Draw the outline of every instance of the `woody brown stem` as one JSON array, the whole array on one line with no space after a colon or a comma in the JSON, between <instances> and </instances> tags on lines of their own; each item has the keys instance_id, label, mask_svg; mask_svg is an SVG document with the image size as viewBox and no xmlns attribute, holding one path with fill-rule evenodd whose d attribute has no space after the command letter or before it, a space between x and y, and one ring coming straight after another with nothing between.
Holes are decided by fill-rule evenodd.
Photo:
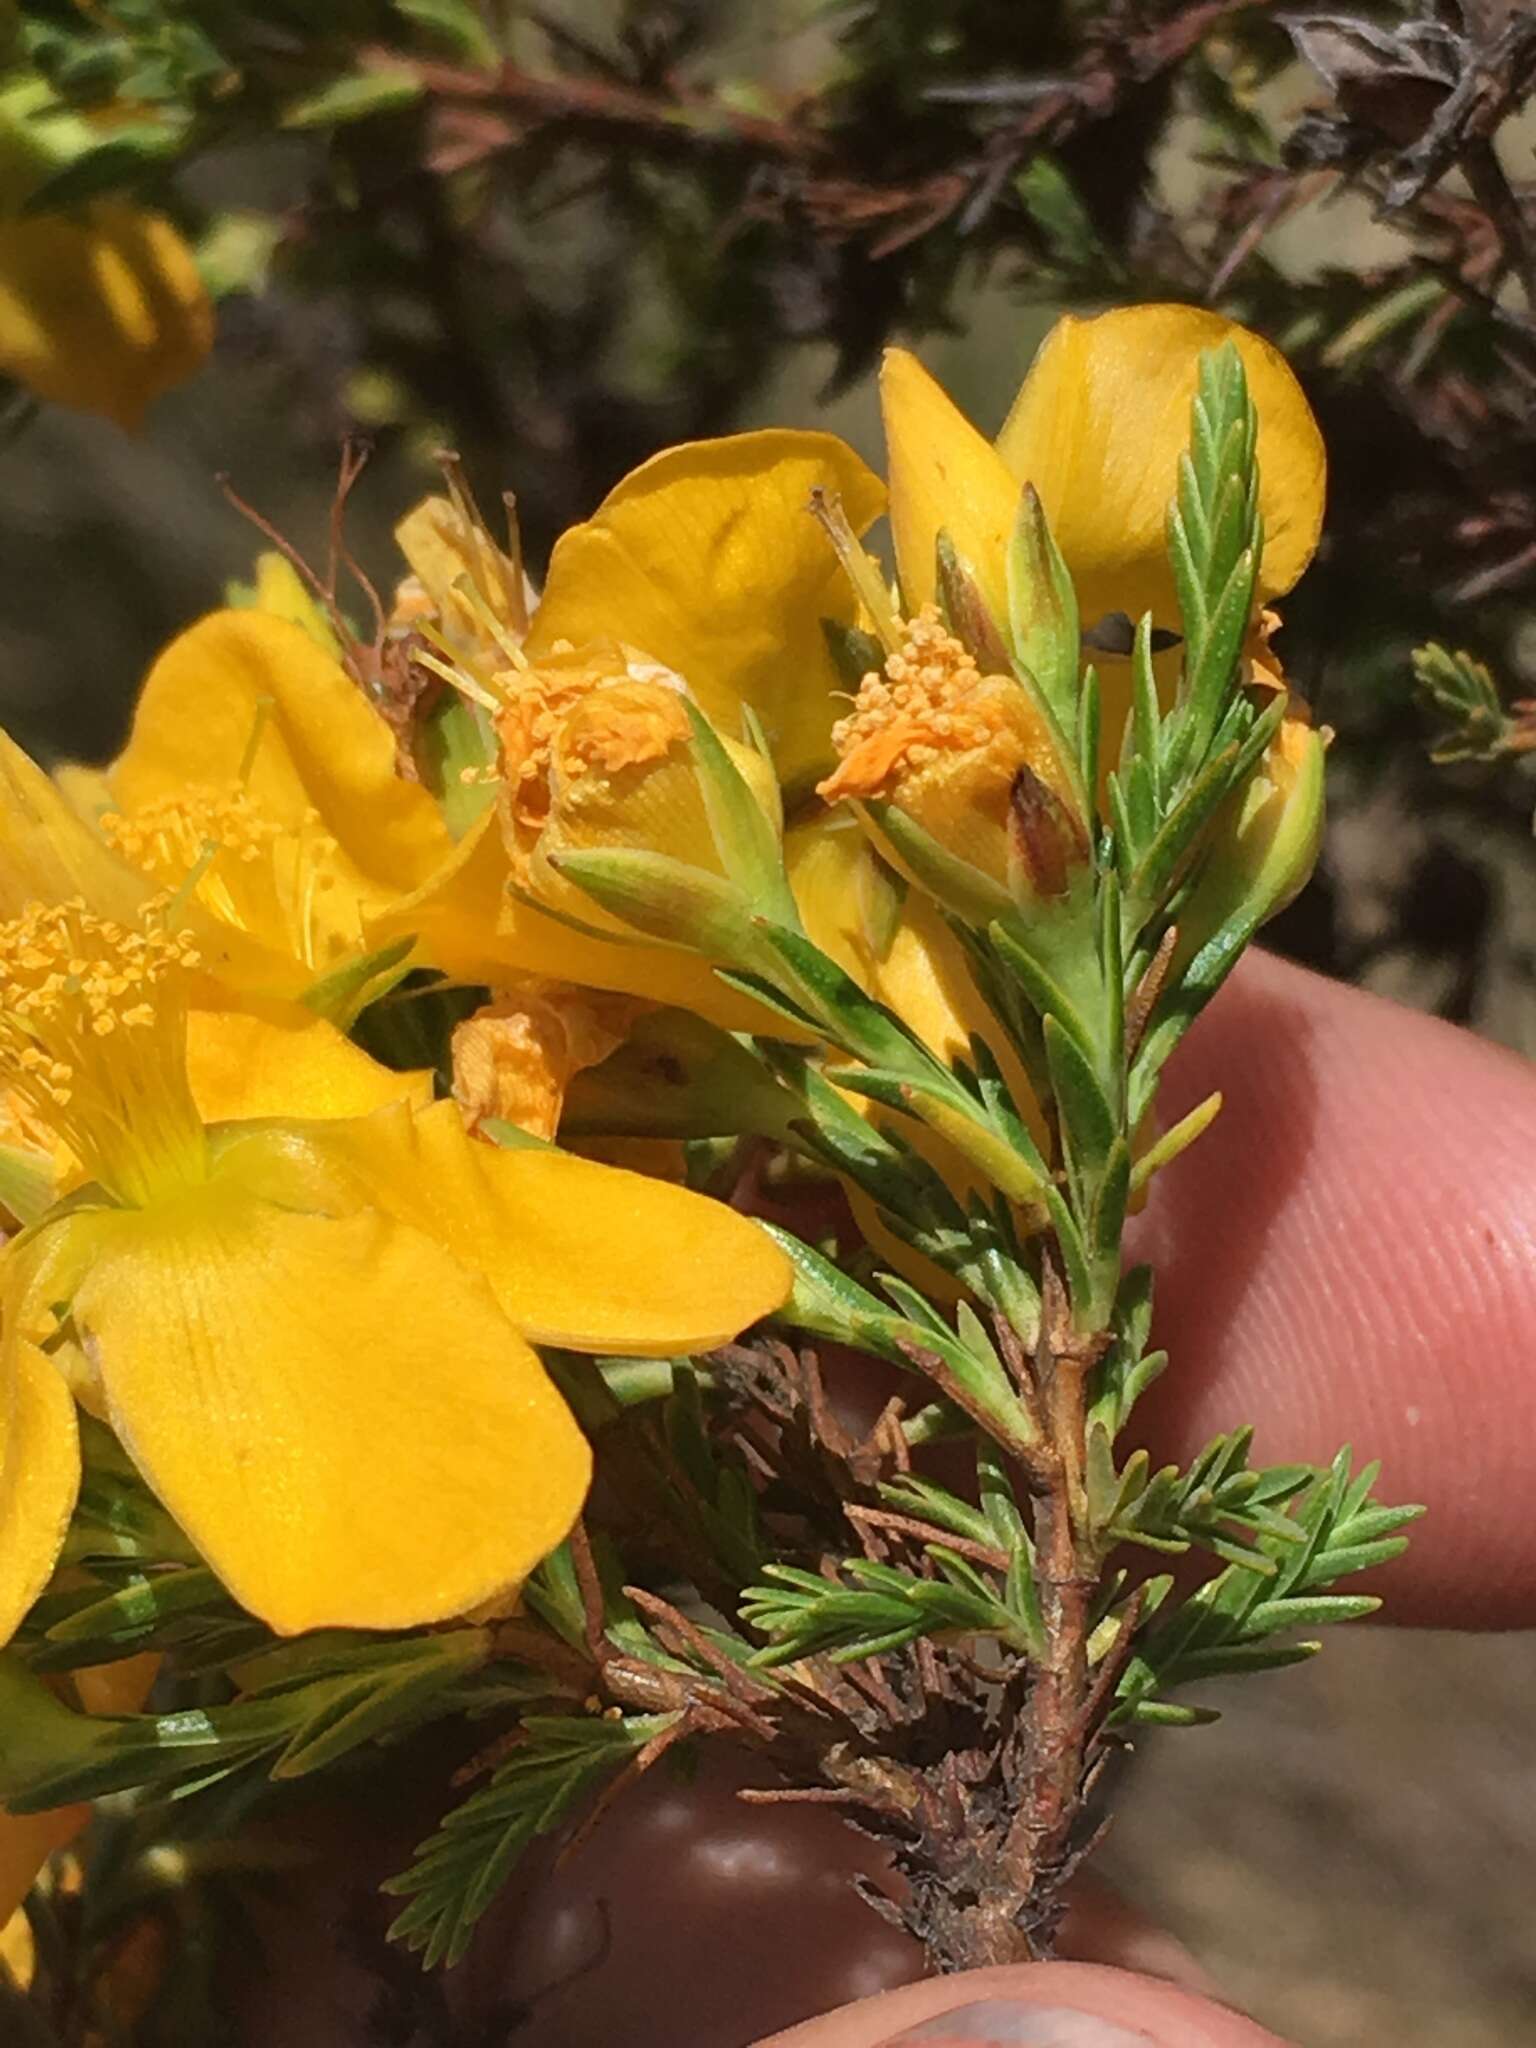
<instances>
[{"instance_id":1,"label":"woody brown stem","mask_svg":"<svg viewBox=\"0 0 1536 2048\"><path fill-rule=\"evenodd\" d=\"M1084 1338L1072 1328L1066 1293L1052 1259L1045 1258L1042 1322L1032 1372L1046 1422L1046 1441L1029 1460L1035 1567L1044 1638L1043 1650L1033 1666L1003 1763L1010 1810L998 1834L977 1845L973 1809L962 1794L947 1800L934 1789L932 1837L941 1892L924 1929L931 1959L942 1970L1048 1957L1060 1912L1060 1893L1078 1858L1082 1812L1096 1730L1112 1694L1115 1674L1099 1685L1091 1678L1088 1655L1092 1605L1100 1562L1086 1533L1082 1485L1085 1451L1086 1375L1104 1347L1104 1337Z\"/></svg>"}]
</instances>

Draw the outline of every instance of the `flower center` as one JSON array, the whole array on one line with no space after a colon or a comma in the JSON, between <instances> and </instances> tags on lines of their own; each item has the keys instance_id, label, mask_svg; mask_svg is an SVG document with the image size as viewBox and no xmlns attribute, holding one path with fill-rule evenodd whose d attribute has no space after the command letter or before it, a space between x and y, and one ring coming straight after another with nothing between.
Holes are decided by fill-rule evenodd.
<instances>
[{"instance_id":1,"label":"flower center","mask_svg":"<svg viewBox=\"0 0 1536 2048\"><path fill-rule=\"evenodd\" d=\"M923 768L946 752L962 752L985 745L997 729L996 706L976 693L983 680L973 655L944 626L935 607L926 605L906 626L900 643L881 668L863 676L850 714L833 727L833 741L841 760L833 775L819 786L825 799L884 795L907 772Z\"/></svg>"},{"instance_id":2,"label":"flower center","mask_svg":"<svg viewBox=\"0 0 1536 2048\"><path fill-rule=\"evenodd\" d=\"M241 786L195 787L126 812L109 812L100 821L104 837L132 864L171 891L186 890L209 914L321 972L341 957L365 950L354 892L342 886L339 846L310 809L295 828L287 828L262 810Z\"/></svg>"},{"instance_id":3,"label":"flower center","mask_svg":"<svg viewBox=\"0 0 1536 2048\"><path fill-rule=\"evenodd\" d=\"M185 982L199 957L185 936L149 921L132 927L98 917L77 900L58 906L30 905L20 917L0 923L0 1073L23 1104L70 1148L89 1174L122 1202L140 1206L168 1187L204 1177L204 1133L187 1082Z\"/></svg>"},{"instance_id":4,"label":"flower center","mask_svg":"<svg viewBox=\"0 0 1536 2048\"><path fill-rule=\"evenodd\" d=\"M535 838L547 821L551 805L556 743L569 713L599 681L591 673L529 670L516 677L516 684L496 722L509 814L519 832Z\"/></svg>"}]
</instances>

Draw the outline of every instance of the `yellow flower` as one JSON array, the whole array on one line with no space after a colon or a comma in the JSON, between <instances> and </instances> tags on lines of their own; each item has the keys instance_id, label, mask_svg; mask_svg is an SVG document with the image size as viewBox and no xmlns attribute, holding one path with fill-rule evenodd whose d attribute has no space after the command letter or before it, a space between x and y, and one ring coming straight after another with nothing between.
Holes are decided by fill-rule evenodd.
<instances>
[{"instance_id":1,"label":"yellow flower","mask_svg":"<svg viewBox=\"0 0 1536 2048\"><path fill-rule=\"evenodd\" d=\"M1324 458L1320 435L1294 375L1269 343L1208 311L1160 304L1060 322L1037 355L995 447L984 439L912 356L889 350L881 377L889 457L891 523L906 619L884 618L885 665L863 678L852 714L834 729L841 762L820 786L823 796L877 806L865 822L893 839L906 820L951 859L947 900L975 916L1065 893L1090 850L1082 772L1008 663L1022 593L1009 574L1026 486L1036 493L1072 581L1085 629L1118 612L1173 632L1181 625L1165 533L1203 353L1230 341L1241 355L1259 420L1257 451L1265 538L1247 650L1249 680L1272 689L1285 687L1267 643L1277 621L1266 601L1292 587L1314 552L1323 514ZM1100 785L1118 757L1129 701L1129 664L1103 663ZM900 865L918 860L913 844L881 842ZM940 574L940 542L952 550L958 579ZM952 633L941 624L935 597L950 604Z\"/></svg>"},{"instance_id":2,"label":"yellow flower","mask_svg":"<svg viewBox=\"0 0 1536 2048\"><path fill-rule=\"evenodd\" d=\"M125 428L136 429L152 401L200 369L213 341L213 315L190 249L169 219L118 199L102 198L69 215L48 214L0 220L0 372L17 379L40 399L103 415Z\"/></svg>"},{"instance_id":3,"label":"yellow flower","mask_svg":"<svg viewBox=\"0 0 1536 2048\"><path fill-rule=\"evenodd\" d=\"M499 723L504 773L504 826L515 879L542 902L568 916L622 934L626 929L559 873L559 855L582 850L628 847L662 854L706 873L723 874L694 754L692 729L680 690L673 681L636 677L615 648L607 673L593 674L591 655L576 658L582 681L567 697L566 670L552 664L537 675L538 693L520 694ZM757 753L722 736L721 744L776 831L780 824L779 791L770 766Z\"/></svg>"},{"instance_id":4,"label":"yellow flower","mask_svg":"<svg viewBox=\"0 0 1536 2048\"><path fill-rule=\"evenodd\" d=\"M951 855L1004 892L1061 894L1071 865L1087 859L1088 836L1058 750L1035 704L1011 676L980 673L975 657L942 625L935 607L924 605L882 668L863 677L851 714L833 728L841 762L818 790L829 803L887 801ZM995 910L983 900L977 907L984 918Z\"/></svg>"},{"instance_id":5,"label":"yellow flower","mask_svg":"<svg viewBox=\"0 0 1536 2048\"><path fill-rule=\"evenodd\" d=\"M128 749L108 778L84 777L90 809L118 805L94 826L26 755L0 732L0 917L18 917L34 904L79 901L97 916L132 928L148 904L180 890L178 921L196 942L201 964L188 992L186 1060L195 1107L208 1121L275 1116L355 1116L393 1100L430 1101L430 1076L387 1072L351 1043L329 1020L296 999L331 955L313 944L309 960L288 949L305 938L304 881L287 857L293 849L247 789L232 787L220 807L209 785L193 786L182 799L158 793L172 786L173 764L156 773L154 724L141 709ZM83 1169L68 1147L0 1075L0 1207L20 1213L6 1186L5 1168L19 1166L42 1184L44 1198L72 1184ZM209 767L217 773L220 718L211 692L201 724L210 737ZM152 792L145 804L133 807L118 792L142 785ZM329 680L329 664L311 647L319 667L307 679ZM306 667L280 671L302 685ZM310 646L298 629L284 626L301 648ZM137 853L136 867L108 842ZM319 932L319 913L311 911L308 932ZM373 716L359 700L357 709L365 722Z\"/></svg>"},{"instance_id":6,"label":"yellow flower","mask_svg":"<svg viewBox=\"0 0 1536 2048\"><path fill-rule=\"evenodd\" d=\"M359 1119L203 1124L188 1086L184 1054L187 982L199 965L185 936L147 923L125 925L70 905L32 909L0 927L0 1069L92 1174L94 1183L11 1243L0 1271L0 1642L7 1638L53 1571L79 1478L72 1390L111 1424L151 1487L239 1601L283 1634L321 1626L408 1627L456 1615L511 1589L566 1534L586 1491L591 1455L528 1340L647 1356L706 1350L780 1304L789 1288L788 1263L754 1224L689 1192L543 1149L507 1153L469 1138L451 1101L420 1110L398 1102Z\"/></svg>"},{"instance_id":7,"label":"yellow flower","mask_svg":"<svg viewBox=\"0 0 1536 2048\"><path fill-rule=\"evenodd\" d=\"M786 795L792 802L831 761L830 738L840 684L823 623L852 623L856 606L810 508L813 489L836 495L856 533L867 530L884 506L880 483L842 442L827 434L774 429L688 444L658 454L619 483L589 520L560 537L525 649L534 663L564 642L577 649L594 640L617 639L683 679L698 705L726 738L738 738L744 705L761 723Z\"/></svg>"},{"instance_id":8,"label":"yellow flower","mask_svg":"<svg viewBox=\"0 0 1536 2048\"><path fill-rule=\"evenodd\" d=\"M296 994L372 949L370 922L441 867L453 846L430 793L397 775L394 734L343 667L300 626L259 609L213 612L177 637L155 662L142 688L126 747L106 771L97 794L99 830L124 860L161 888L185 891L221 927L233 977L268 993Z\"/></svg>"},{"instance_id":9,"label":"yellow flower","mask_svg":"<svg viewBox=\"0 0 1536 2048\"><path fill-rule=\"evenodd\" d=\"M888 351L882 375L882 400L889 453L891 522L902 589L910 613L935 598L937 535L945 530L999 620L1007 619L1007 558L1024 485L1034 486L1072 577L1085 627L1114 611L1176 631L1181 623L1166 551L1165 519L1188 434L1200 355L1230 340L1242 357L1259 422L1260 503L1266 535L1257 596L1264 603L1290 590L1310 561L1322 527L1326 460L1319 430L1294 375L1271 343L1209 311L1177 304L1123 308L1086 320L1067 316L1052 330L1022 385L995 446L985 440L916 360L902 350Z\"/></svg>"},{"instance_id":10,"label":"yellow flower","mask_svg":"<svg viewBox=\"0 0 1536 2048\"><path fill-rule=\"evenodd\" d=\"M440 873L390 913L380 931L418 931L424 953L453 973L495 985L520 971L687 1006L729 1027L762 1026L763 1011L720 987L707 962L670 945L642 944L554 870L549 856L582 846L651 844L704 851L697 788L680 752L686 737L679 688L706 713L769 812L779 805L773 777L742 740L744 711L758 720L780 781L794 795L830 765L840 680L823 624L852 624L856 602L809 507L815 489L839 498L858 532L871 525L883 502L879 482L839 440L827 435L774 430L685 445L661 454L621 481L590 520L562 535L526 634L515 602L514 557L497 546L466 502L435 499L416 509L401 535L413 572L395 616L454 657L448 672L495 721L500 746L505 847L489 812L472 827Z\"/></svg>"}]
</instances>

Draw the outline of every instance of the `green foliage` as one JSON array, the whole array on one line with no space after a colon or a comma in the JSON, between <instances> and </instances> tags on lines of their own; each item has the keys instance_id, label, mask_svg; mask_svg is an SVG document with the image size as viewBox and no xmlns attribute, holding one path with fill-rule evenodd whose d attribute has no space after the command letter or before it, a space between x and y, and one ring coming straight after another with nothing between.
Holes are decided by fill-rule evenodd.
<instances>
[{"instance_id":1,"label":"green foliage","mask_svg":"<svg viewBox=\"0 0 1536 2048\"><path fill-rule=\"evenodd\" d=\"M201 1789L244 1767L260 1765L273 1778L296 1777L330 1767L362 1744L392 1737L464 1704L460 1688L486 1664L490 1646L485 1630L467 1628L433 1635L385 1637L336 1632L273 1648L230 1667L244 1682L238 1695L225 1704L113 1717L86 1717L53 1698L16 1655L0 1655L0 1710L7 1732L6 1753L0 1761L0 1797L16 1811L31 1811L135 1788Z\"/></svg>"},{"instance_id":2,"label":"green foliage","mask_svg":"<svg viewBox=\"0 0 1536 2048\"><path fill-rule=\"evenodd\" d=\"M922 1636L990 1637L1017 1651L1039 1650L1039 1637L1030 1617L1011 1610L988 1579L965 1558L937 1543L923 1547L936 1575L925 1579L871 1560L847 1559L835 1581L791 1565L775 1564L764 1567L765 1583L749 1588L740 1611L744 1623L771 1638L770 1646L754 1655L754 1666L769 1668L823 1653L834 1663L849 1663L899 1650Z\"/></svg>"},{"instance_id":3,"label":"green foliage","mask_svg":"<svg viewBox=\"0 0 1536 2048\"><path fill-rule=\"evenodd\" d=\"M1382 1505L1371 1497L1378 1469L1372 1464L1352 1478L1350 1452L1343 1450L1328 1471L1316 1473L1288 1516L1291 1527L1257 1534L1252 1548L1271 1569L1258 1569L1256 1559L1236 1559L1140 1636L1118 1686L1113 1720L1185 1725L1213 1717L1208 1710L1168 1700L1169 1691L1208 1678L1277 1668L1315 1654L1318 1643L1277 1641L1290 1631L1361 1618L1380 1607L1376 1596L1333 1593L1331 1589L1341 1578L1388 1563L1407 1546L1400 1532L1423 1510Z\"/></svg>"},{"instance_id":4,"label":"green foliage","mask_svg":"<svg viewBox=\"0 0 1536 2048\"><path fill-rule=\"evenodd\" d=\"M1120 1470L1115 1470L1107 1431L1090 1427L1088 1439L1087 1482L1089 1516L1105 1550L1125 1541L1174 1555L1198 1546L1227 1561L1267 1576L1276 1568L1257 1544L1262 1536L1282 1543L1302 1540L1302 1533L1283 1508L1317 1478L1312 1467L1297 1465L1255 1470L1246 1464L1253 1433L1248 1428L1214 1439L1184 1472L1172 1465L1154 1471L1148 1452L1138 1449Z\"/></svg>"},{"instance_id":5,"label":"green foliage","mask_svg":"<svg viewBox=\"0 0 1536 2048\"><path fill-rule=\"evenodd\" d=\"M1439 729L1431 743L1431 758L1439 764L1463 760L1494 761L1528 744L1528 722L1517 719L1506 709L1490 668L1465 650L1453 651L1433 643L1415 649L1412 659L1414 677L1425 709L1438 721Z\"/></svg>"},{"instance_id":6,"label":"green foliage","mask_svg":"<svg viewBox=\"0 0 1536 2048\"><path fill-rule=\"evenodd\" d=\"M529 1715L522 1721L517 1748L493 1772L486 1785L450 1813L439 1831L422 1844L411 1867L383 1887L389 1894L411 1900L390 1929L391 1938L421 1953L426 1967L461 1961L475 1926L530 1843L560 1825L582 1803L674 1724L668 1714L604 1717Z\"/></svg>"}]
</instances>

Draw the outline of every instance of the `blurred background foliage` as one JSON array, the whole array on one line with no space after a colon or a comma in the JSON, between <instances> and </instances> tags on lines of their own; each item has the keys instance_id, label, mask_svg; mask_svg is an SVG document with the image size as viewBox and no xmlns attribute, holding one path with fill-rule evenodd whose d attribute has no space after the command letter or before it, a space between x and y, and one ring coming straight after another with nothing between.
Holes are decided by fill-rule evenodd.
<instances>
[{"instance_id":1,"label":"blurred background foliage","mask_svg":"<svg viewBox=\"0 0 1536 2048\"><path fill-rule=\"evenodd\" d=\"M1296 956L1536 1050L1529 788L1516 758L1431 765L1409 655L1431 637L1486 661L1505 699L1536 695L1536 16L1522 0L1364 0L1345 11L1244 0L157 0L0 0L11 138L62 106L78 117L46 165L0 196L19 220L127 201L168 215L189 242L217 314L212 356L132 433L12 387L0 411L6 574L0 589L0 717L30 744L79 756L110 752L153 650L248 570L260 536L220 490L219 475L313 559L323 558L342 442L365 436L373 457L348 506L350 544L382 588L394 574L388 530L455 448L483 501L513 490L532 562L627 469L664 443L769 422L830 425L879 461L870 371L887 339L911 341L990 430L1053 314L1163 297L1210 303L1269 334L1295 362L1322 421L1334 467L1324 551L1288 608L1281 650L1294 680L1335 732L1332 827L1322 872L1275 933ZM1536 1932L1473 1918L1447 1836L1489 1855L1477 1896L1530 1869L1536 1813L1496 1794L1488 1732L1532 1670L1516 1645L1486 1650L1476 1699L1465 1658L1422 1642L1349 1648L1290 1686L1288 1707L1238 1708L1226 1777L1208 1749L1152 1766L1122 1830L1122 1866L1270 2020L1306 2042L1501 2042L1536 1995ZM1282 1957L1253 1955L1243 1937L1245 1901L1293 1941ZM1254 1787L1242 1760L1267 1741L1276 1783ZM1398 1732L1389 1772L1374 1737L1384 1716ZM1320 1832L1343 1863L1320 1873Z\"/></svg>"}]
</instances>

